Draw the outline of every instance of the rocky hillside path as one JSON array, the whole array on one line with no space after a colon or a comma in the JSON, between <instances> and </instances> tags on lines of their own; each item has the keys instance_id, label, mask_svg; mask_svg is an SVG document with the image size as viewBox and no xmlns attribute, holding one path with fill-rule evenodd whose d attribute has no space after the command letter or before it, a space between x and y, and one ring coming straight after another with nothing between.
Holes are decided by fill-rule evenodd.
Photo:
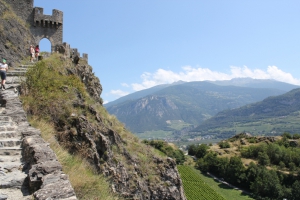
<instances>
[{"instance_id":1,"label":"rocky hillside path","mask_svg":"<svg viewBox=\"0 0 300 200\"><path fill-rule=\"evenodd\" d=\"M4 101L0 102L0 200L28 200L32 198L28 190L27 172L24 169L24 163L22 160L22 147L21 149L22 138L21 134L19 130L23 124L17 124L14 120L13 116L7 111L6 102ZM12 99L18 96L17 86L19 86L22 77L26 71L28 67L32 67L34 65L22 65L19 67L8 71L7 75L6 90L0 91L1 96L6 96L6 99Z\"/></svg>"}]
</instances>

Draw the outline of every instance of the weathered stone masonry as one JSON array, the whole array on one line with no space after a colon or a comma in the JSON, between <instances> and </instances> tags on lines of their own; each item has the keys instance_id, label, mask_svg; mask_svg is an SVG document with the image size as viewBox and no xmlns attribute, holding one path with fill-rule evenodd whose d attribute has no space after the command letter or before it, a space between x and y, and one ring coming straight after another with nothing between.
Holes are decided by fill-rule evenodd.
<instances>
[{"instance_id":1,"label":"weathered stone masonry","mask_svg":"<svg viewBox=\"0 0 300 200\"><path fill-rule=\"evenodd\" d=\"M69 44L63 42L63 12L55 9L52 10L52 15L44 15L44 9L39 7L33 7L34 3L34 0L4 0L9 4L16 14L27 22L30 26L30 30L35 39L35 45L39 44L42 39L47 38L51 43L51 52L59 52L64 54L69 57L73 57L76 56L80 57L80 53L78 52L77 48L71 48ZM88 61L88 55L83 53L81 59Z\"/></svg>"}]
</instances>

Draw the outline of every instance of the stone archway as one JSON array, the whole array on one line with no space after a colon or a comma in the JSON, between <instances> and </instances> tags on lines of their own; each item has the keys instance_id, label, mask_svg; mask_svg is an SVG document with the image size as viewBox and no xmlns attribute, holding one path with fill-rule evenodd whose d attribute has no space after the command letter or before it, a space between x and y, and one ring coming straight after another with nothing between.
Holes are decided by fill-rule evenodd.
<instances>
[{"instance_id":1,"label":"stone archway","mask_svg":"<svg viewBox=\"0 0 300 200\"><path fill-rule=\"evenodd\" d=\"M40 50L42 52L51 52L52 50L52 45L50 40L46 38L42 38L37 44L39 44Z\"/></svg>"}]
</instances>

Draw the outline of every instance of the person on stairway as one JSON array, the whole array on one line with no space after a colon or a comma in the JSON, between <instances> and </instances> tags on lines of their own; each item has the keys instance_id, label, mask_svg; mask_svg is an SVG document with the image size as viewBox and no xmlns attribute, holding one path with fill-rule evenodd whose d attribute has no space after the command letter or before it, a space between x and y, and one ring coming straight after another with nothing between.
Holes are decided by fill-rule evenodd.
<instances>
[{"instance_id":1,"label":"person on stairway","mask_svg":"<svg viewBox=\"0 0 300 200\"><path fill-rule=\"evenodd\" d=\"M6 59L3 58L2 61L2 63L0 63L0 68L1 84L1 89L4 90L5 90L6 74L6 73L8 70L8 65L6 63Z\"/></svg>"}]
</instances>

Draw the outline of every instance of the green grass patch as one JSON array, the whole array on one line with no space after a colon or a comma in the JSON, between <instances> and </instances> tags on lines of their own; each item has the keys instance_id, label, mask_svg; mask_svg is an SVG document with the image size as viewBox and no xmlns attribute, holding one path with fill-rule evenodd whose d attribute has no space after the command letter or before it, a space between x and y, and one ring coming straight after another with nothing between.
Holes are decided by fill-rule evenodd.
<instances>
[{"instance_id":1,"label":"green grass patch","mask_svg":"<svg viewBox=\"0 0 300 200\"><path fill-rule=\"evenodd\" d=\"M209 200L227 200L219 194L212 188L211 189L210 185L203 181L199 175L191 166L187 166L179 165L181 166L177 166L179 172L183 183L184 192L186 196L187 200L200 200L204 199Z\"/></svg>"},{"instance_id":2,"label":"green grass patch","mask_svg":"<svg viewBox=\"0 0 300 200\"><path fill-rule=\"evenodd\" d=\"M175 130L180 130L186 127L188 127L192 124L189 124L181 120L169 120L166 122L170 125L167 127L169 127Z\"/></svg>"},{"instance_id":3,"label":"green grass patch","mask_svg":"<svg viewBox=\"0 0 300 200\"><path fill-rule=\"evenodd\" d=\"M214 190L219 194L223 196L226 200L255 200L248 195L238 190L232 188L227 185L222 183L217 180L213 179L211 176L206 175L195 169L193 169L198 176L199 177Z\"/></svg>"},{"instance_id":4,"label":"green grass patch","mask_svg":"<svg viewBox=\"0 0 300 200\"><path fill-rule=\"evenodd\" d=\"M137 133L136 136L137 136L141 139L163 139L174 136L172 135L172 131L164 131L160 130L158 131L148 131L141 133Z\"/></svg>"}]
</instances>

